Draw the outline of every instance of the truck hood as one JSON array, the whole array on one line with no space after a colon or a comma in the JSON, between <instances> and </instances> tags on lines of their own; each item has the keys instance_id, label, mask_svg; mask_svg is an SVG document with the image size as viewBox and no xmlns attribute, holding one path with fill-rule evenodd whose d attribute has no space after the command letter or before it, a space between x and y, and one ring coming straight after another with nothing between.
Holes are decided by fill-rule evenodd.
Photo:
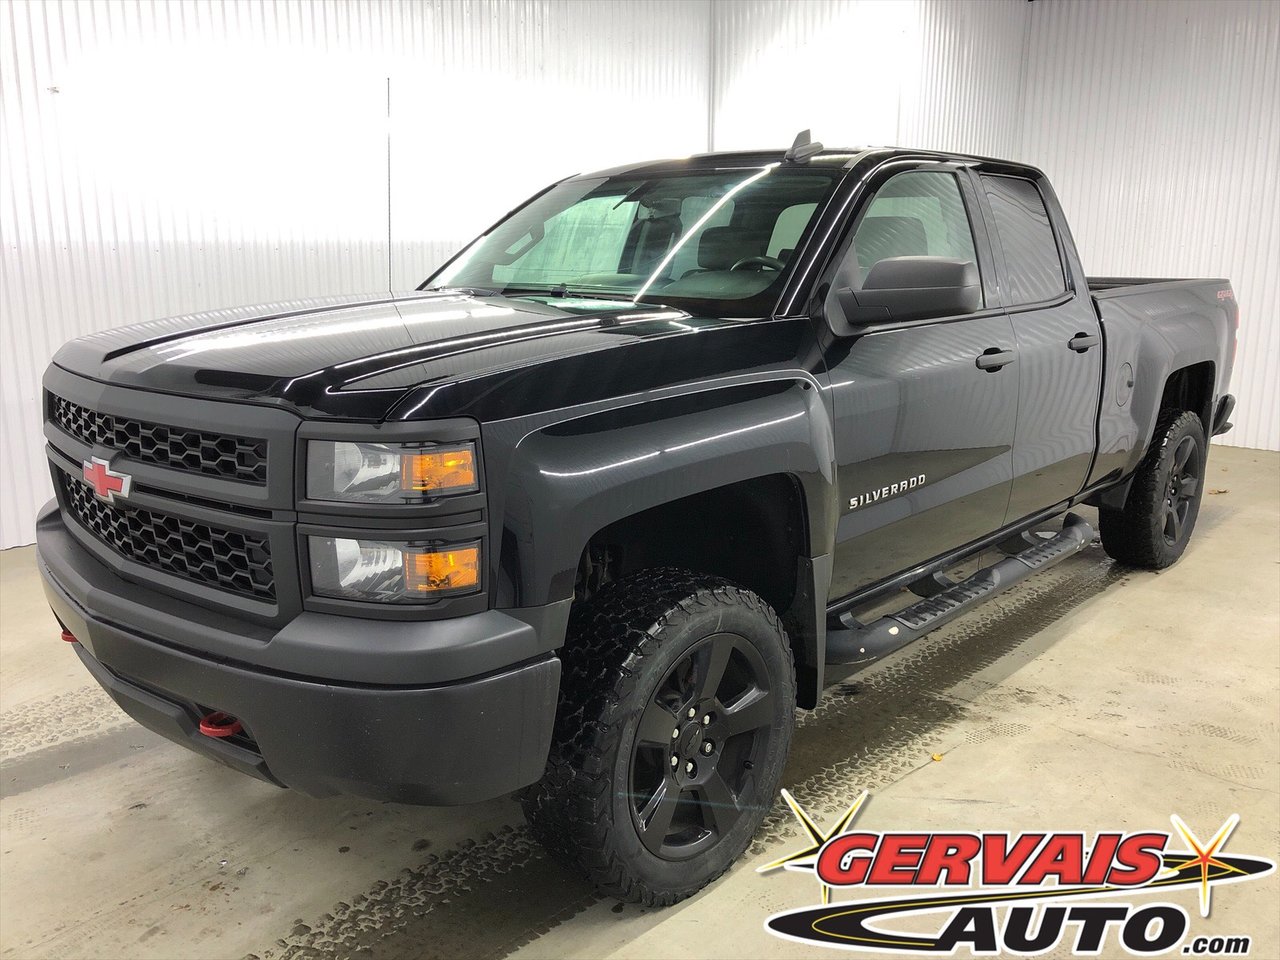
<instances>
[{"instance_id":1,"label":"truck hood","mask_svg":"<svg viewBox=\"0 0 1280 960\"><path fill-rule=\"evenodd\" d=\"M741 327L743 322L694 318L679 310L627 302L548 297L515 299L458 292L417 292L317 299L213 311L137 324L81 338L66 344L53 358L56 365L77 374L111 384L174 394L285 406L307 416L370 420L387 419L414 392L436 395L434 403L417 403L413 416L478 415L477 402L515 374L546 369L548 391L564 390L565 359L573 358L573 376L603 376L605 367L589 358L637 343L681 337L706 330ZM724 356L724 364L742 359Z\"/></svg>"}]
</instances>

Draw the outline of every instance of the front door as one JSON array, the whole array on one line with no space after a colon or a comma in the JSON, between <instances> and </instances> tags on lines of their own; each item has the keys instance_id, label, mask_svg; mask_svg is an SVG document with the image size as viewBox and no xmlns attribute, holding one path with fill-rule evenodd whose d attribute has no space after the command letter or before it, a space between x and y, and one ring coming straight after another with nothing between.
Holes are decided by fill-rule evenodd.
<instances>
[{"instance_id":1,"label":"front door","mask_svg":"<svg viewBox=\"0 0 1280 960\"><path fill-rule=\"evenodd\" d=\"M919 321L871 324L834 339L827 353L842 511L838 527L831 599L839 598L981 537L1003 525L1010 491L1020 363L1013 362L1015 344L1011 320L999 306L983 307L977 313ZM906 256L939 256L977 261L985 276L992 270L983 219L974 215L973 185L954 170L934 164L887 174L857 218L836 273L861 279L881 259ZM1010 357L1005 363L979 365L979 356Z\"/></svg>"}]
</instances>

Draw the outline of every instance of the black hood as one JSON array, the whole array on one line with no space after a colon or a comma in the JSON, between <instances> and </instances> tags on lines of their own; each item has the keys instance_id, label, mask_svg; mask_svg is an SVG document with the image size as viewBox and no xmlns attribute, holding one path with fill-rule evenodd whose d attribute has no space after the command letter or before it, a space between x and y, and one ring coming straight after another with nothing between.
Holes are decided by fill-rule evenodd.
<instances>
[{"instance_id":1,"label":"black hood","mask_svg":"<svg viewBox=\"0 0 1280 960\"><path fill-rule=\"evenodd\" d=\"M496 382L516 371L560 367L555 361L571 357L584 374L613 366L589 360L598 353L645 341L681 337L709 329L742 326L741 321L697 320L675 309L624 302L573 298L510 299L455 292L420 292L404 294L335 297L213 311L138 324L84 337L66 344L53 359L60 368L104 382L165 393L285 406L310 416L379 420L393 414L402 398L418 387L437 395L450 386L450 410L436 401L416 415L474 414L477 391L489 396Z\"/></svg>"}]
</instances>

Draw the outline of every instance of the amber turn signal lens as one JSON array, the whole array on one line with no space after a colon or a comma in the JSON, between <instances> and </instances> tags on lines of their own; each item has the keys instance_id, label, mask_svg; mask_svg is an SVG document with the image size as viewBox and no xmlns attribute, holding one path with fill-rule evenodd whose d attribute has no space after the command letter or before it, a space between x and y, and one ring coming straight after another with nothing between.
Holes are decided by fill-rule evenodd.
<instances>
[{"instance_id":1,"label":"amber turn signal lens","mask_svg":"<svg viewBox=\"0 0 1280 960\"><path fill-rule=\"evenodd\" d=\"M479 581L479 547L474 545L435 552L406 552L403 556L406 592L422 594L457 591L477 588Z\"/></svg>"},{"instance_id":2,"label":"amber turn signal lens","mask_svg":"<svg viewBox=\"0 0 1280 960\"><path fill-rule=\"evenodd\" d=\"M428 492L435 493L477 489L474 448L467 446L452 449L436 450L429 452L406 452L401 455L401 489L405 491Z\"/></svg>"}]
</instances>

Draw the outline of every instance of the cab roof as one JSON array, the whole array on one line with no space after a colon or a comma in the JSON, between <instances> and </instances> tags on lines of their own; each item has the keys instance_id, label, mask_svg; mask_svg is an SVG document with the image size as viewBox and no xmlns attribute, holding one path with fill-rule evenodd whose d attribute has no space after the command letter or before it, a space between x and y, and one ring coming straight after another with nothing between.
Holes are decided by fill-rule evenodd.
<instances>
[{"instance_id":1,"label":"cab roof","mask_svg":"<svg viewBox=\"0 0 1280 960\"><path fill-rule=\"evenodd\" d=\"M671 158L624 165L603 170L579 174L571 179L634 175L659 175L700 170L740 167L757 167L772 163L782 163L788 154L786 149L707 152L683 158ZM915 148L878 146L855 148L826 148L803 161L794 162L796 167L847 168L853 161L866 155L877 155L882 159L890 159L896 156L936 158L941 161L982 161L1014 166L1022 165L964 153Z\"/></svg>"}]
</instances>

